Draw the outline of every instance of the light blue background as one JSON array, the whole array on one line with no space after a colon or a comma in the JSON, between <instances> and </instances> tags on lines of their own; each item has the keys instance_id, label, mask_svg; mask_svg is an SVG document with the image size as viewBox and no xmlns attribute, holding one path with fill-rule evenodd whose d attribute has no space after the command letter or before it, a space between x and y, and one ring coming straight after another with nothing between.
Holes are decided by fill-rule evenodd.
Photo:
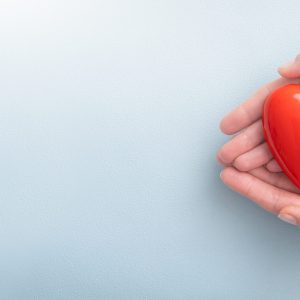
<instances>
[{"instance_id":1,"label":"light blue background","mask_svg":"<svg viewBox=\"0 0 300 300\"><path fill-rule=\"evenodd\" d=\"M219 180L220 168L215 161L216 149L227 139L218 130L219 119L233 107L245 99L261 85L276 77L276 68L300 52L300 1L254 1L98 0L48 0L1 0L0 5L0 176L1 182L0 201L0 299L300 299L300 230L283 223L225 187Z\"/></svg>"}]
</instances>

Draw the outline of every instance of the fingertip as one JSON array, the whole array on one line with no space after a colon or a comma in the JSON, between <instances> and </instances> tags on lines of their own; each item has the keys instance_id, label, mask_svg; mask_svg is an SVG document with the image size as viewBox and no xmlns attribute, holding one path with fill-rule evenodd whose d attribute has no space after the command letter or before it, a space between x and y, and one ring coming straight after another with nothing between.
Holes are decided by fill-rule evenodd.
<instances>
[{"instance_id":1,"label":"fingertip","mask_svg":"<svg viewBox=\"0 0 300 300\"><path fill-rule=\"evenodd\" d=\"M219 152L218 152L215 157L216 161L220 164L223 165L225 165L225 163L222 159L219 154Z\"/></svg>"},{"instance_id":2,"label":"fingertip","mask_svg":"<svg viewBox=\"0 0 300 300\"><path fill-rule=\"evenodd\" d=\"M295 79L300 77L300 66L298 61L298 63L294 62L292 62L288 64L280 67L278 69L278 73L283 77L287 79Z\"/></svg>"},{"instance_id":3,"label":"fingertip","mask_svg":"<svg viewBox=\"0 0 300 300\"><path fill-rule=\"evenodd\" d=\"M290 79L295 77L290 70L290 69L285 68L287 67L281 66L283 67L279 67L277 70L277 71L279 74L281 76L285 78Z\"/></svg>"},{"instance_id":4,"label":"fingertip","mask_svg":"<svg viewBox=\"0 0 300 300\"><path fill-rule=\"evenodd\" d=\"M220 176L220 177L224 183L225 183L234 176L235 176L236 172L236 170L232 167L226 167L221 171Z\"/></svg>"},{"instance_id":5,"label":"fingertip","mask_svg":"<svg viewBox=\"0 0 300 300\"><path fill-rule=\"evenodd\" d=\"M279 212L278 217L279 218L283 221L287 222L287 223L299 226L300 224L300 207L296 206L289 206L285 207Z\"/></svg>"},{"instance_id":6,"label":"fingertip","mask_svg":"<svg viewBox=\"0 0 300 300\"><path fill-rule=\"evenodd\" d=\"M278 68L277 70L280 75L284 77L289 76L290 72L289 72L293 67L295 63L295 61L293 60L291 61L287 62L289 63L284 64L279 67Z\"/></svg>"},{"instance_id":7,"label":"fingertip","mask_svg":"<svg viewBox=\"0 0 300 300\"><path fill-rule=\"evenodd\" d=\"M231 135L235 133L236 132L232 126L231 122L228 121L228 116L225 116L221 121L219 125L219 130L220 128L221 132L227 135Z\"/></svg>"},{"instance_id":8,"label":"fingertip","mask_svg":"<svg viewBox=\"0 0 300 300\"><path fill-rule=\"evenodd\" d=\"M279 219L289 224L293 225L297 225L297 223L296 219L292 216L288 214L283 214L281 212L278 216Z\"/></svg>"},{"instance_id":9,"label":"fingertip","mask_svg":"<svg viewBox=\"0 0 300 300\"><path fill-rule=\"evenodd\" d=\"M227 134L226 127L226 122L224 122L224 118L225 119L224 117L219 124L219 128L222 133Z\"/></svg>"},{"instance_id":10,"label":"fingertip","mask_svg":"<svg viewBox=\"0 0 300 300\"><path fill-rule=\"evenodd\" d=\"M232 154L232 150L228 149L228 143L227 143L221 147L218 151L217 156L218 161L222 164L226 166L227 166L231 165L232 161L232 157L231 159Z\"/></svg>"},{"instance_id":11,"label":"fingertip","mask_svg":"<svg viewBox=\"0 0 300 300\"><path fill-rule=\"evenodd\" d=\"M224 161L217 153L216 158L217 162L221 165L225 167L231 166L231 163L229 162Z\"/></svg>"},{"instance_id":12,"label":"fingertip","mask_svg":"<svg viewBox=\"0 0 300 300\"><path fill-rule=\"evenodd\" d=\"M280 76L285 77L286 77L285 68L281 66L277 68L277 72L278 72Z\"/></svg>"}]
</instances>

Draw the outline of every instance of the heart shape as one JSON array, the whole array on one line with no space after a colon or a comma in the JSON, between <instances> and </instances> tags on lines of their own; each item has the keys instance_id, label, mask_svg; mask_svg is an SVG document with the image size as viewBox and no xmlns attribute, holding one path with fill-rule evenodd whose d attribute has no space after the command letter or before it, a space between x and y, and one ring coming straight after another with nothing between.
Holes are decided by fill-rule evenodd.
<instances>
[{"instance_id":1,"label":"heart shape","mask_svg":"<svg viewBox=\"0 0 300 300\"><path fill-rule=\"evenodd\" d=\"M272 92L266 100L264 106L263 114L262 118L265 138L275 159L282 169L283 171L296 186L300 189L300 84L288 84Z\"/></svg>"}]
</instances>

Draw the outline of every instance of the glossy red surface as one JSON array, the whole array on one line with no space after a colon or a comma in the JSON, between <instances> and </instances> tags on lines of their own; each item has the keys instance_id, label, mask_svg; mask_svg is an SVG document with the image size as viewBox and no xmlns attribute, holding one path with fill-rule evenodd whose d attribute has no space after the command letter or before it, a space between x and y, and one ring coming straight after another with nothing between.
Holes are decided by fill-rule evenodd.
<instances>
[{"instance_id":1,"label":"glossy red surface","mask_svg":"<svg viewBox=\"0 0 300 300\"><path fill-rule=\"evenodd\" d=\"M264 106L263 117L263 123L265 138L274 157L284 172L293 182L296 185L300 188L300 85L296 84L289 84L274 91L267 99Z\"/></svg>"}]
</instances>

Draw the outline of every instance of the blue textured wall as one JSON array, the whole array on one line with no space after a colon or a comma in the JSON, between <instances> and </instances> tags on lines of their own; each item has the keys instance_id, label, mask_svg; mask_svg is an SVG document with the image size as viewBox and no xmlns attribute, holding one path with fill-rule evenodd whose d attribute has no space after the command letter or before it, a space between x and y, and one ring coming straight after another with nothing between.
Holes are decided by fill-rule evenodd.
<instances>
[{"instance_id":1,"label":"blue textured wall","mask_svg":"<svg viewBox=\"0 0 300 300\"><path fill-rule=\"evenodd\" d=\"M215 161L215 153L226 138L219 133L218 124L221 117L234 106L245 99L262 84L276 77L276 67L300 53L300 1L295 1L243 1L99 0L48 0L5 0L0 2L0 215L0 299L300 299L300 231L278 220L223 186L219 179L220 168Z\"/></svg>"}]
</instances>

